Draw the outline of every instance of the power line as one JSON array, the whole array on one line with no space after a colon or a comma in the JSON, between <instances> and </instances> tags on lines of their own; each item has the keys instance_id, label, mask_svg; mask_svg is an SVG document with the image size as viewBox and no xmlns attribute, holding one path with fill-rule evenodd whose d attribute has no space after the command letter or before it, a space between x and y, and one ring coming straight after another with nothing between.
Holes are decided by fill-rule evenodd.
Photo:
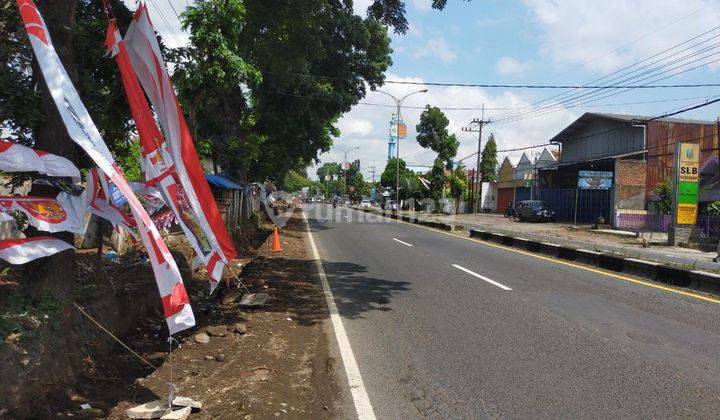
<instances>
[{"instance_id":1,"label":"power line","mask_svg":"<svg viewBox=\"0 0 720 420\"><path fill-rule=\"evenodd\" d=\"M654 85L523 85L501 84L475 84L455 83L399 81L387 80L383 83L391 84L410 85L441 86L446 87L468 87L491 88L529 89L604 89L608 90L619 89L647 89L670 88L690 88L713 87L720 87L720 84L715 83L695 84L676 84Z\"/></svg>"},{"instance_id":2,"label":"power line","mask_svg":"<svg viewBox=\"0 0 720 420\"><path fill-rule=\"evenodd\" d=\"M164 23L169 33L174 39L180 47L182 44L179 40L172 28L172 26L170 25L168 20L162 12L161 10L155 1L156 0L150 0L156 11L159 16Z\"/></svg>"}]
</instances>

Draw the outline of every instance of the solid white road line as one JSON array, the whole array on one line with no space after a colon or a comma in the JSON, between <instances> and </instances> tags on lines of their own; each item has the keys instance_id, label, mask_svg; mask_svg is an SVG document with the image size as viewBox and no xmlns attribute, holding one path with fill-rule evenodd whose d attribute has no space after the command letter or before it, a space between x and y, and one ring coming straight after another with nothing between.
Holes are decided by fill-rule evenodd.
<instances>
[{"instance_id":1,"label":"solid white road line","mask_svg":"<svg viewBox=\"0 0 720 420\"><path fill-rule=\"evenodd\" d=\"M412 247L413 245L403 241L396 238L392 238L393 240L409 247Z\"/></svg>"},{"instance_id":2,"label":"solid white road line","mask_svg":"<svg viewBox=\"0 0 720 420\"><path fill-rule=\"evenodd\" d=\"M316 264L328 307L335 335L339 346L340 352L356 410L359 419L364 420L374 420L375 416L373 408L371 404L350 344L330 288L327 279L307 218L303 211L303 217L305 221L311 247Z\"/></svg>"},{"instance_id":3,"label":"solid white road line","mask_svg":"<svg viewBox=\"0 0 720 420\"><path fill-rule=\"evenodd\" d=\"M476 273L468 269L456 264L452 264L452 266L473 276L480 279L485 281L507 291L511 291L512 289L500 283L490 279L486 277Z\"/></svg>"}]
</instances>

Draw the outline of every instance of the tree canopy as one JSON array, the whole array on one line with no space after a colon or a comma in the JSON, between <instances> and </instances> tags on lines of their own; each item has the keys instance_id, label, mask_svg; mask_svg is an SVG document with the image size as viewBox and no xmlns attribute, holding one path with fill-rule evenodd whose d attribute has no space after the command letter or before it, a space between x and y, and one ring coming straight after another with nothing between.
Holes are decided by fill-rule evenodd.
<instances>
[{"instance_id":1,"label":"tree canopy","mask_svg":"<svg viewBox=\"0 0 720 420\"><path fill-rule=\"evenodd\" d=\"M449 121L442 111L438 108L427 105L420 117L420 122L416 127L417 135L416 139L421 147L430 149L438 153L438 157L444 164L446 168L451 168L451 163L456 154L459 146L459 142L454 134L449 134L447 129Z\"/></svg>"},{"instance_id":2,"label":"tree canopy","mask_svg":"<svg viewBox=\"0 0 720 420\"><path fill-rule=\"evenodd\" d=\"M497 177L496 171L497 165L497 147L494 135L491 133L481 153L480 168L480 174L482 182L491 182L496 181Z\"/></svg>"}]
</instances>

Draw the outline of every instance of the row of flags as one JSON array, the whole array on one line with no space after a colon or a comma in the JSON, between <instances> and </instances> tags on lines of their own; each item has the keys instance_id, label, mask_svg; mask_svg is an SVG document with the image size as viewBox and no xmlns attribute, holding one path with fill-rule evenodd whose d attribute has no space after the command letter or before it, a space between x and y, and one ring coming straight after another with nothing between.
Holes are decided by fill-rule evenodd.
<instances>
[{"instance_id":1,"label":"row of flags","mask_svg":"<svg viewBox=\"0 0 720 420\"><path fill-rule=\"evenodd\" d=\"M91 212L130 232L136 232L148 253L162 301L166 321L171 335L195 325L195 320L179 270L156 226L138 197L144 198L146 203L157 195L171 210L175 220L181 227L193 248L197 259L206 265L213 289L218 283L228 262L236 256L233 242L222 220L207 182L167 69L145 4L139 4L124 40L111 18L105 40L107 49L118 65L140 140L141 150L140 163L146 183L133 185L127 181L111 154L67 74L54 48L46 25L33 0L17 0L17 4L43 77L70 136L90 157L97 166L88 173L86 188L81 197L63 192L55 199L40 197L0 197L0 210L24 212L33 226L50 233L60 230L77 232L77 213ZM4 152L19 171L31 171L79 180L80 174L34 150L18 144L0 143L0 163ZM18 240L0 241L0 258L21 263L72 248L51 237L35 237Z\"/></svg>"}]
</instances>

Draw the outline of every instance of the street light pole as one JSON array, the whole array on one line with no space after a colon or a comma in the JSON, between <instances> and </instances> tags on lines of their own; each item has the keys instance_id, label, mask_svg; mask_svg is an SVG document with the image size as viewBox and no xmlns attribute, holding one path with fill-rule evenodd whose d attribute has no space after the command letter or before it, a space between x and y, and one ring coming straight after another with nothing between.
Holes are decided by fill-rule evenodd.
<instances>
[{"instance_id":1,"label":"street light pole","mask_svg":"<svg viewBox=\"0 0 720 420\"><path fill-rule=\"evenodd\" d=\"M400 207L399 188L400 190L399 180L400 182L399 175L400 174L399 167L399 162L400 158L399 155L400 133L400 126L402 122L401 117L401 106L404 100L408 97L414 94L420 93L424 93L428 92L428 89L422 89L408 94L399 99L387 92L380 90L376 91L386 95L390 97L395 101L396 105L396 175L396 212Z\"/></svg>"},{"instance_id":2,"label":"street light pole","mask_svg":"<svg viewBox=\"0 0 720 420\"><path fill-rule=\"evenodd\" d=\"M345 198L347 185L346 186L347 180L347 170L343 167L347 161L347 154L351 151L361 149L358 147L356 147L348 149L344 149L337 147L332 147L344 153L344 158L343 163L341 167L343 170L344 181L343 186L343 198Z\"/></svg>"}]
</instances>

